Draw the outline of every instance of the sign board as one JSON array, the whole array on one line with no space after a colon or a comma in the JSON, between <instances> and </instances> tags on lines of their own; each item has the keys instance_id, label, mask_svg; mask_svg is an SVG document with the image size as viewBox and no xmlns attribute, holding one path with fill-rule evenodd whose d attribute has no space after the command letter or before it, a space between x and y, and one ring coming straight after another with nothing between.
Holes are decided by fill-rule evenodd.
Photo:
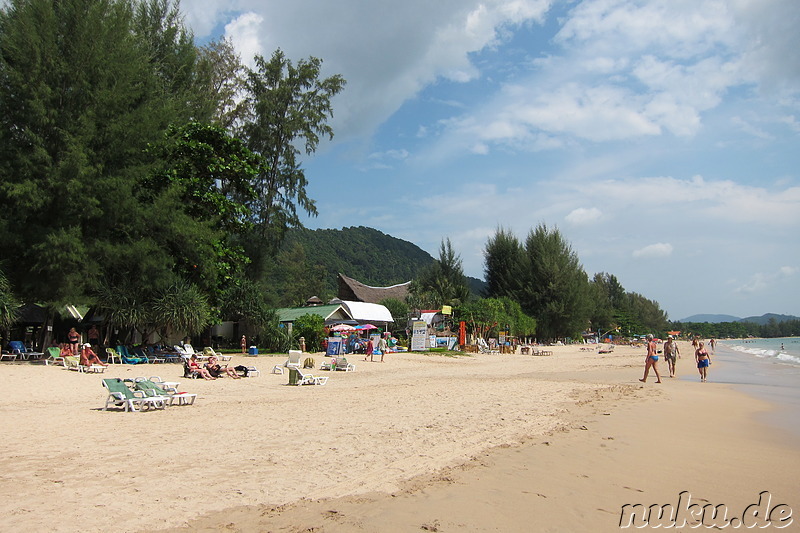
<instances>
[{"instance_id":1,"label":"sign board","mask_svg":"<svg viewBox=\"0 0 800 533\"><path fill-rule=\"evenodd\" d=\"M337 356L341 353L342 339L336 337L332 337L328 339L326 354L328 356Z\"/></svg>"},{"instance_id":2,"label":"sign board","mask_svg":"<svg viewBox=\"0 0 800 533\"><path fill-rule=\"evenodd\" d=\"M442 314L445 315L451 315L452 313L452 307L448 305L443 305L441 311Z\"/></svg>"},{"instance_id":3,"label":"sign board","mask_svg":"<svg viewBox=\"0 0 800 533\"><path fill-rule=\"evenodd\" d=\"M414 321L412 324L412 328L411 351L423 351L427 350L426 342L427 336L427 323L424 321Z\"/></svg>"}]
</instances>

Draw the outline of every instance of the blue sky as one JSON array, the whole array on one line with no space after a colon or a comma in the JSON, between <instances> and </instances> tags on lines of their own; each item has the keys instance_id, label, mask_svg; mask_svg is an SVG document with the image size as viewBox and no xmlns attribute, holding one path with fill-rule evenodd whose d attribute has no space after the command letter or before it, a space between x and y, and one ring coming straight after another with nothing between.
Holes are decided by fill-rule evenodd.
<instances>
[{"instance_id":1,"label":"blue sky","mask_svg":"<svg viewBox=\"0 0 800 533\"><path fill-rule=\"evenodd\" d=\"M278 46L294 61L313 55L323 60L326 74L341 73L349 83L334 101L334 140L304 162L311 197L317 201L319 217L305 221L310 228L371 227L412 242L436 256L441 239L449 237L462 258L467 274L483 278L483 247L498 227L510 229L521 239L540 222L559 229L574 248L588 274L612 272L626 289L658 301L673 320L701 312L750 316L770 312L800 315L800 142L800 2L793 0L424 0L341 0L334 2L303 0L182 0L182 9L198 40L228 36L247 64L257 52L268 57Z\"/></svg>"}]
</instances>

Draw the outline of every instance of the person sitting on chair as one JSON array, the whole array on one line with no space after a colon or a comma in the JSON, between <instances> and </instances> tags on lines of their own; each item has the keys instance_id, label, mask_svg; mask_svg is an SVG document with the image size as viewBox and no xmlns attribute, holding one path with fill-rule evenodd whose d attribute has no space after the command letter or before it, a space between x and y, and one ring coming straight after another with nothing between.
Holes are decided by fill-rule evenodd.
<instances>
[{"instance_id":1,"label":"person sitting on chair","mask_svg":"<svg viewBox=\"0 0 800 533\"><path fill-rule=\"evenodd\" d=\"M62 343L58 346L60 347L60 357L70 357L75 355L72 350L71 344L67 343Z\"/></svg>"},{"instance_id":2,"label":"person sitting on chair","mask_svg":"<svg viewBox=\"0 0 800 533\"><path fill-rule=\"evenodd\" d=\"M80 357L80 364L87 367L91 366L95 364L103 366L108 366L106 363L102 362L92 349L90 344L86 342L83 346Z\"/></svg>"},{"instance_id":3,"label":"person sitting on chair","mask_svg":"<svg viewBox=\"0 0 800 533\"><path fill-rule=\"evenodd\" d=\"M216 379L207 369L200 366L197 360L197 355L193 354L187 363L188 370L191 372L196 372L202 377L207 380L211 380Z\"/></svg>"},{"instance_id":4,"label":"person sitting on chair","mask_svg":"<svg viewBox=\"0 0 800 533\"><path fill-rule=\"evenodd\" d=\"M210 374L215 377L218 377L225 374L235 379L240 379L240 376L236 373L235 369L226 367L222 367L215 356L210 356L207 363L206 363L205 367Z\"/></svg>"}]
</instances>

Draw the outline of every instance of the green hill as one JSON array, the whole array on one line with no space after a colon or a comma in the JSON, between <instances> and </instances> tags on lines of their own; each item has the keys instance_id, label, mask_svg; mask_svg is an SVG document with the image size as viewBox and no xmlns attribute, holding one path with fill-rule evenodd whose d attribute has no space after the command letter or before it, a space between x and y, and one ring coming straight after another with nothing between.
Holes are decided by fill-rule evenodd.
<instances>
[{"instance_id":1,"label":"green hill","mask_svg":"<svg viewBox=\"0 0 800 533\"><path fill-rule=\"evenodd\" d=\"M369 227L358 226L339 229L322 229L312 230L304 228L291 230L283 243L282 250L287 251L299 244L304 250L308 263L321 266L325 273L325 287L329 294L335 294L337 289L337 277L340 272L365 284L373 286L388 286L409 281L415 278L421 270L431 264L435 260L432 256L411 242L396 238ZM485 284L482 280L468 277L469 284L474 293L479 294Z\"/></svg>"}]
</instances>

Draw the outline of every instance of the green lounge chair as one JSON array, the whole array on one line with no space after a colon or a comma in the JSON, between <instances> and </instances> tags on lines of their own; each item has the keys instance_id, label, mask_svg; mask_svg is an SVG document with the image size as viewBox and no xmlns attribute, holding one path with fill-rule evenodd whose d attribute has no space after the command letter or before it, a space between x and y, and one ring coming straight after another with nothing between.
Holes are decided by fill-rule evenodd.
<instances>
[{"instance_id":1,"label":"green lounge chair","mask_svg":"<svg viewBox=\"0 0 800 533\"><path fill-rule=\"evenodd\" d=\"M104 410L108 409L109 405L113 404L117 407L124 407L124 411L137 411L137 406L140 408L165 408L167 400L167 398L160 396L146 396L142 391L133 391L119 378L103 379L103 385L109 392L105 405Z\"/></svg>"},{"instance_id":2,"label":"green lounge chair","mask_svg":"<svg viewBox=\"0 0 800 533\"><path fill-rule=\"evenodd\" d=\"M61 350L57 347L47 347L48 358L44 360L46 365L55 364L60 364L66 366L64 359L61 355Z\"/></svg>"},{"instance_id":3,"label":"green lounge chair","mask_svg":"<svg viewBox=\"0 0 800 533\"><path fill-rule=\"evenodd\" d=\"M138 379L134 383L134 388L138 391L142 391L146 397L160 397L167 398L171 406L176 399L179 405L193 405L197 395L193 393L179 392L174 388L170 387L164 387L150 380Z\"/></svg>"}]
</instances>

